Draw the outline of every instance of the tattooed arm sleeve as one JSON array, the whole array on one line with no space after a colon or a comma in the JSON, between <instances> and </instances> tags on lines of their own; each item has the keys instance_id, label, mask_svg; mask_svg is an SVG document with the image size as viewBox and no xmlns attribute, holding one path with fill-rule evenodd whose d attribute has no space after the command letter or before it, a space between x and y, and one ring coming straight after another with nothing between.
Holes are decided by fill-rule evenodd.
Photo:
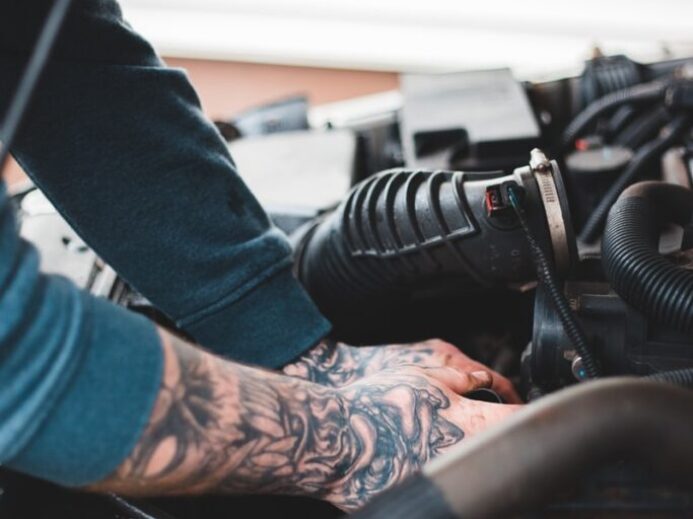
<instances>
[{"instance_id":1,"label":"tattooed arm sleeve","mask_svg":"<svg viewBox=\"0 0 693 519\"><path fill-rule=\"evenodd\" d=\"M458 442L466 435L464 422L474 429L483 413L476 403L464 409L452 409L462 401L450 388L461 382L452 371L426 372L417 368L379 374L377 380L366 379L342 388L333 388L225 361L163 333L165 369L161 390L147 429L136 448L114 474L93 488L134 495L152 495L211 492L285 494L309 496L326 500L346 510L358 508L371 497L403 479L432 457Z\"/></svg>"}]
</instances>

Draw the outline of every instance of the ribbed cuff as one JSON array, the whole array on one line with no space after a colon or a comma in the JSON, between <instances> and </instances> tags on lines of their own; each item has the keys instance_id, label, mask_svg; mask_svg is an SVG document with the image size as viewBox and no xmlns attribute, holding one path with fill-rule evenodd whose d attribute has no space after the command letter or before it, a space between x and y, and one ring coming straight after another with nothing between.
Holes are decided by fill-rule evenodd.
<instances>
[{"instance_id":1,"label":"ribbed cuff","mask_svg":"<svg viewBox=\"0 0 693 519\"><path fill-rule=\"evenodd\" d=\"M289 267L269 278L243 297L215 313L187 326L186 330L203 346L218 354L237 361L272 368L282 367L316 344L330 332L331 325L320 313L312 301L292 274Z\"/></svg>"},{"instance_id":2,"label":"ribbed cuff","mask_svg":"<svg viewBox=\"0 0 693 519\"><path fill-rule=\"evenodd\" d=\"M89 311L88 320L89 332L84 336L86 352L73 380L37 433L22 451L7 464L10 468L67 486L82 486L102 480L114 471L131 452L144 431L159 391L163 366L163 356L159 337L153 324L145 319L102 300L92 299L85 303Z\"/></svg>"}]
</instances>

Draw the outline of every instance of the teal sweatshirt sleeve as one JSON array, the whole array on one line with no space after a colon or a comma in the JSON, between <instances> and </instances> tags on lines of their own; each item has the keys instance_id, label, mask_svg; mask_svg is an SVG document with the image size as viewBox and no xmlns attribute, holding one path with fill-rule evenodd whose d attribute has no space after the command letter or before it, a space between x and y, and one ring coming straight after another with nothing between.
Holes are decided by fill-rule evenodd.
<instances>
[{"instance_id":1,"label":"teal sweatshirt sleeve","mask_svg":"<svg viewBox=\"0 0 693 519\"><path fill-rule=\"evenodd\" d=\"M143 432L159 389L162 372L162 351L155 327L143 318L81 292L64 278L39 274L37 252L19 237L4 187L0 182L0 463L16 470L66 485L82 485L100 480L112 472L130 452Z\"/></svg>"},{"instance_id":2,"label":"teal sweatshirt sleeve","mask_svg":"<svg viewBox=\"0 0 693 519\"><path fill-rule=\"evenodd\" d=\"M232 359L270 367L281 367L318 342L329 330L329 326L291 273L291 250L284 235L271 225L264 212L240 178L223 140L201 111L199 101L184 72L166 67L148 44L125 23L114 0L76 0L13 152L16 158L82 238L124 278L205 347ZM3 28L0 32L0 112L14 87L50 0L10 0L3 4Z\"/></svg>"}]
</instances>

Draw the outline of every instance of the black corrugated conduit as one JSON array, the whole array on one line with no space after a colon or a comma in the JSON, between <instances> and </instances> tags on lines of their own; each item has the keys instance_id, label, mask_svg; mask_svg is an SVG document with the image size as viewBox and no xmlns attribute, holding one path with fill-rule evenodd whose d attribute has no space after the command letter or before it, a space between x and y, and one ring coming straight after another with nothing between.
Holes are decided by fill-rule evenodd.
<instances>
[{"instance_id":1,"label":"black corrugated conduit","mask_svg":"<svg viewBox=\"0 0 693 519\"><path fill-rule=\"evenodd\" d=\"M602 260L607 278L615 291L627 302L658 324L670 326L693 337L693 272L675 264L660 254L658 249L661 226L668 223L688 226L693 216L693 191L680 186L659 182L641 182L625 190L611 210L608 217L602 245Z\"/></svg>"}]
</instances>

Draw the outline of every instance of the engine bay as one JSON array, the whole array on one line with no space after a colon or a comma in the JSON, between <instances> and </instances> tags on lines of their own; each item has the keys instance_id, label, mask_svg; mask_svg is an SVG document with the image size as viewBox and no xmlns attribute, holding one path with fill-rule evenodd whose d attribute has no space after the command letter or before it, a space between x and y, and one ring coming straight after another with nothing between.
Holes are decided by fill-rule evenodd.
<instances>
[{"instance_id":1,"label":"engine bay","mask_svg":"<svg viewBox=\"0 0 693 519\"><path fill-rule=\"evenodd\" d=\"M285 167L271 173L306 197L296 204L260 199L276 225L287 233L295 246L295 274L334 327L334 338L351 344L370 345L439 337L459 346L464 352L512 379L527 402L539 404L561 390L595 378L642 377L687 387L693 384L693 275L690 250L693 245L693 59L643 64L618 56L598 56L587 62L582 75L543 82L520 82L506 69L437 75L402 75L396 106L380 107L377 102L356 102L312 117L304 99L289 99L216 123L234 155L248 156L248 170L267 175L266 163L251 165L253 158L279 156L287 150L304 150ZM693 493L661 479L651 464L625 457L574 479L570 485L546 497L541 516L596 515L686 516L693 511ZM44 270L65 275L86 290L145 315L174 330L181 331L88 248L35 187L29 184L13 190L23 236L40 248ZM329 165L332 184L321 186L324 163Z\"/></svg>"}]
</instances>

